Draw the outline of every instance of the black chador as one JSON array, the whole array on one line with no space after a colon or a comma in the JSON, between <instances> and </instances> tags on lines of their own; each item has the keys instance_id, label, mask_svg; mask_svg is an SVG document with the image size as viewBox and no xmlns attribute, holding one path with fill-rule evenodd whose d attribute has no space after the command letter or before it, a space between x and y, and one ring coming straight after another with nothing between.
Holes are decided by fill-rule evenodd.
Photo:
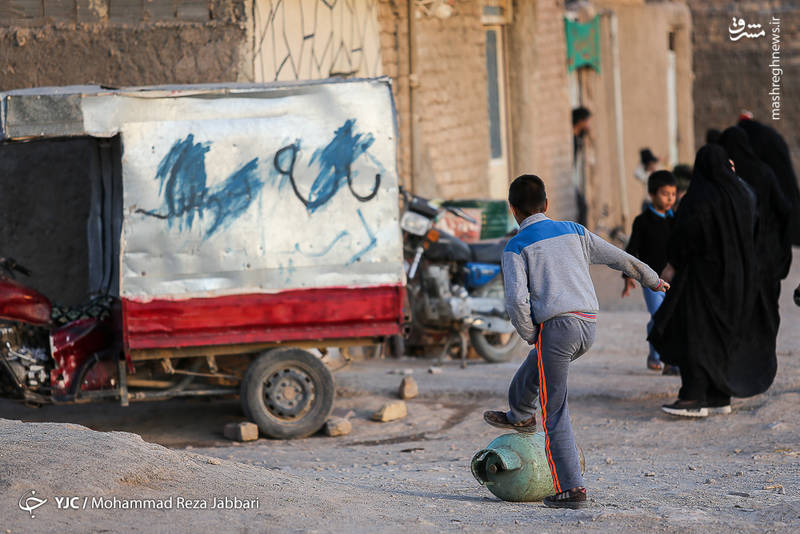
<instances>
[{"instance_id":1,"label":"black chador","mask_svg":"<svg viewBox=\"0 0 800 534\"><path fill-rule=\"evenodd\" d=\"M800 245L800 193L797 180L792 164L788 146L784 139L776 130L757 121L749 119L742 119L738 124L747 134L755 155L769 166L774 172L785 197L791 206L791 214L789 232L791 243L795 245Z\"/></svg>"},{"instance_id":2,"label":"black chador","mask_svg":"<svg viewBox=\"0 0 800 534\"><path fill-rule=\"evenodd\" d=\"M751 188L731 171L726 152L720 145L706 145L698 151L691 185L678 210L668 249L668 260L676 268L672 286L655 317L650 339L665 362L680 366L682 381L679 399L724 403L730 396L748 397L765 391L771 384L776 371L775 351L764 340L772 335L753 327L757 299L760 291L754 232L756 224L756 199Z\"/></svg>"}]
</instances>

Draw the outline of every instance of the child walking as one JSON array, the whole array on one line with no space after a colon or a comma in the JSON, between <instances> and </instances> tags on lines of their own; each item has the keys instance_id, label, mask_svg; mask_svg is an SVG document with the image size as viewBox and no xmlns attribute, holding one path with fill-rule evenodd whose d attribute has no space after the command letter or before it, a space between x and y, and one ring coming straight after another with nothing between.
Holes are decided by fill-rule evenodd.
<instances>
[{"instance_id":1,"label":"child walking","mask_svg":"<svg viewBox=\"0 0 800 534\"><path fill-rule=\"evenodd\" d=\"M589 270L589 264L606 264L657 291L666 291L669 286L648 266L575 223L551 220L545 215L548 205L544 182L536 175L521 175L511 184L508 198L512 212L520 226L519 233L506 244L502 260L507 309L512 323L523 339L535 346L512 379L508 395L510 411L485 411L483 419L492 426L526 432L536 432L535 403L539 399L545 436L545 450L557 494L544 498L544 504L550 507L579 509L587 505L586 491L580 470L579 457L570 422L567 399L567 380L569 363L585 353L594 342L598 304Z\"/></svg>"},{"instance_id":2,"label":"child walking","mask_svg":"<svg viewBox=\"0 0 800 534\"><path fill-rule=\"evenodd\" d=\"M652 201L644 211L634 219L632 232L626 252L638 258L659 274L667 264L667 245L674 222L672 208L675 203L677 190L677 181L672 173L665 170L652 172L648 179L648 192ZM660 291L655 291L643 286L644 299L651 318L647 325L647 333L649 334L654 323L653 317L665 298L665 294ZM646 363L648 369L658 371L663 369L664 374L678 374L678 369L672 366L663 366L660 356L651 343ZM630 294L630 290L636 287L635 281L623 273L625 283L622 294L623 298Z\"/></svg>"}]
</instances>

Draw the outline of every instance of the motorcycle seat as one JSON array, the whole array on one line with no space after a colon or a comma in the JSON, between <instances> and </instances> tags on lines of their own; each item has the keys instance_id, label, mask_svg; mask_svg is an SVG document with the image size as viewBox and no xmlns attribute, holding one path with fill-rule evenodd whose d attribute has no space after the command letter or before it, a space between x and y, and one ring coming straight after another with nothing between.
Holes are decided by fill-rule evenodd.
<instances>
[{"instance_id":1,"label":"motorcycle seat","mask_svg":"<svg viewBox=\"0 0 800 534\"><path fill-rule=\"evenodd\" d=\"M504 248L508 241L508 239L502 238L501 239L480 241L473 243L469 243L472 255L472 261L480 263L487 263L500 264Z\"/></svg>"}]
</instances>

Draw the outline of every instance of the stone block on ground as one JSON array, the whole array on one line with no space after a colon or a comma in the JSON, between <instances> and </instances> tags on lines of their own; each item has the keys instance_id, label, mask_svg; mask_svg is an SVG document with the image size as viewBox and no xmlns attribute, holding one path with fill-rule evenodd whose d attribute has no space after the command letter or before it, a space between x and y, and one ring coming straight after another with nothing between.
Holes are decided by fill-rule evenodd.
<instances>
[{"instance_id":1,"label":"stone block on ground","mask_svg":"<svg viewBox=\"0 0 800 534\"><path fill-rule=\"evenodd\" d=\"M407 376L402 379L399 387L398 396L402 399L406 400L408 399L412 399L418 396L419 392L418 385L415 379L411 376Z\"/></svg>"},{"instance_id":2,"label":"stone block on ground","mask_svg":"<svg viewBox=\"0 0 800 534\"><path fill-rule=\"evenodd\" d=\"M372 415L372 420L383 422L387 422L403 418L407 415L406 403L400 399L399 401L395 401L384 404L381 408Z\"/></svg>"},{"instance_id":3,"label":"stone block on ground","mask_svg":"<svg viewBox=\"0 0 800 534\"><path fill-rule=\"evenodd\" d=\"M324 428L325 434L331 437L343 436L349 434L352 430L352 424L347 418L337 417L331 417L326 421Z\"/></svg>"},{"instance_id":4,"label":"stone block on ground","mask_svg":"<svg viewBox=\"0 0 800 534\"><path fill-rule=\"evenodd\" d=\"M257 425L251 422L240 422L238 423L229 423L225 425L223 434L226 438L235 441L244 441L242 442L257 440L258 438L258 429Z\"/></svg>"}]
</instances>

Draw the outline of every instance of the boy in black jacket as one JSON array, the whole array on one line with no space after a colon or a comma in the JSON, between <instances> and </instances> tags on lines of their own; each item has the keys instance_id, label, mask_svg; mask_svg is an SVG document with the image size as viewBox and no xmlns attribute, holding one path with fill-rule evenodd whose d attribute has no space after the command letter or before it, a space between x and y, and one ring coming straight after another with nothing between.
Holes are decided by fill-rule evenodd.
<instances>
[{"instance_id":1,"label":"boy in black jacket","mask_svg":"<svg viewBox=\"0 0 800 534\"><path fill-rule=\"evenodd\" d=\"M634 219L632 232L626 252L636 257L660 274L667 264L667 246L674 220L672 208L675 203L677 188L677 182L673 174L665 170L652 172L648 179L648 192L652 201L647 208ZM652 318L665 298L665 293L654 291L642 286L645 301L651 319L647 326L648 335L653 325ZM663 366L658 353L651 344L647 360L647 367L652 370L661 370ZM636 287L635 280L623 275L625 282L622 297L628 296L631 289ZM668 365L663 374L675 374L676 369Z\"/></svg>"}]
</instances>

